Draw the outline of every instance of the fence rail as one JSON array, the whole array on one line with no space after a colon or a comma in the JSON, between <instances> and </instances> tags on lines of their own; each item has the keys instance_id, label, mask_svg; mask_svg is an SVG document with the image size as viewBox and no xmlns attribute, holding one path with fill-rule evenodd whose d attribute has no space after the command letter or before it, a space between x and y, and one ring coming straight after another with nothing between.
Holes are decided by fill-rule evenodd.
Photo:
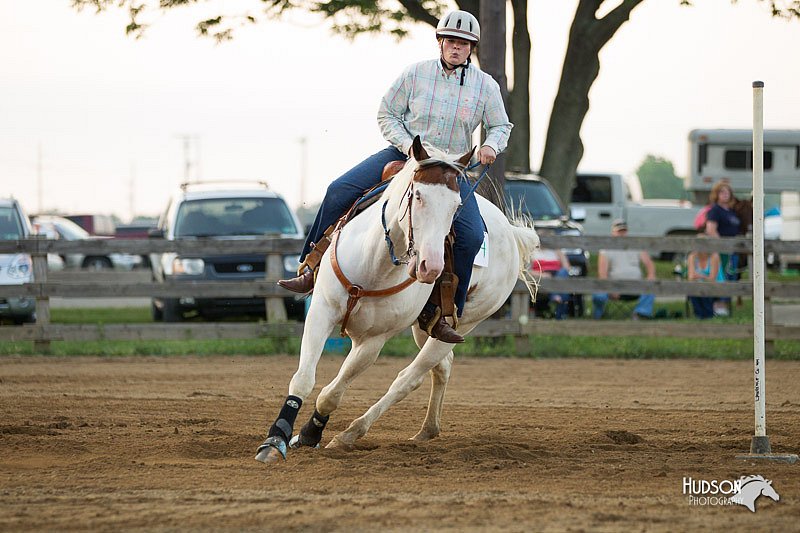
<instances>
[{"instance_id":1,"label":"fence rail","mask_svg":"<svg viewBox=\"0 0 800 533\"><path fill-rule=\"evenodd\" d=\"M17 241L0 241L0 253L26 253L32 255L36 282L1 288L2 297L35 297L37 302L37 322L32 325L0 328L0 340L31 341L44 350L54 341L260 338L297 336L302 334L303 323L287 322L281 300L290 294L276 285L276 272L281 272L282 256L297 251L297 240L268 238L244 241L223 241L208 239L175 241L157 240L121 240L55 241L36 238ZM265 298L265 323L98 324L51 324L49 298L54 297L254 297ZM128 253L144 255L157 253L204 254L263 253L268 262L264 281L169 283L153 283L149 271L117 272L47 272L46 254L77 253L91 254ZM528 291L520 281L511 296L511 319L487 320L476 329L473 335L489 337L509 335L516 336L519 350L526 351L527 336L535 334L607 336L637 336L707 338L751 338L753 327L747 324L719 324L582 320L579 328L573 321L529 320ZM634 294L647 292L660 296L752 296L752 285L748 282L714 284L672 280L629 281L576 278L560 279L542 278L539 291L584 294L603 292ZM603 249L633 249L658 250L685 253L701 246L708 251L748 254L753 243L745 238L699 240L692 237L599 237L542 235L543 248L580 248L592 251ZM766 307L766 337L769 342L780 339L800 339L800 327L773 324L770 300L775 297L800 297L800 283L767 283L765 287ZM800 241L765 241L765 251L783 254L800 254Z\"/></svg>"}]
</instances>

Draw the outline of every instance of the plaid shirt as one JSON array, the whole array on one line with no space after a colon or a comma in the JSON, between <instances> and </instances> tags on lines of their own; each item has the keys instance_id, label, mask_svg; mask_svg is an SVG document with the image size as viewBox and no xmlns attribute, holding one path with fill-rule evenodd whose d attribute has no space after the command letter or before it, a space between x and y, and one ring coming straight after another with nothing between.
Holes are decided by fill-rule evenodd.
<instances>
[{"instance_id":1,"label":"plaid shirt","mask_svg":"<svg viewBox=\"0 0 800 533\"><path fill-rule=\"evenodd\" d=\"M473 65L466 69L464 86L460 85L461 73L459 69L448 76L439 59L433 59L411 65L393 84L382 99L377 118L384 138L404 153L408 153L415 135L420 135L423 142L450 153L467 153L472 148L472 134L480 123L484 123L487 134L483 145L491 147L498 154L505 149L513 124L509 121L497 82L490 76Z\"/></svg>"}]
</instances>

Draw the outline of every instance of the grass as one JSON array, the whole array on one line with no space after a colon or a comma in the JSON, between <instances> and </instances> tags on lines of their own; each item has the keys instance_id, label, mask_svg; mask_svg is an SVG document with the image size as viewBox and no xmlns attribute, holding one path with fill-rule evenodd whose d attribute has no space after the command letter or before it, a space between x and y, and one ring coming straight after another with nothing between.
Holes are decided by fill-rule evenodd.
<instances>
[{"instance_id":1,"label":"grass","mask_svg":"<svg viewBox=\"0 0 800 533\"><path fill-rule=\"evenodd\" d=\"M642 337L604 337L599 341L594 337L569 337L550 335L529 337L530 358L615 358L638 359L683 358L748 360L752 358L753 344L751 340L662 338ZM57 341L52 343L50 355L57 356L80 355L117 356L242 355L256 356L280 354L299 355L300 338L286 338L168 341L105 341L87 342ZM148 308L115 308L111 309L53 309L51 322L66 324L91 323L151 323ZM468 338L466 343L456 348L456 354L480 357L507 357L515 355L515 339L510 337L480 339ZM388 341L382 352L384 356L409 357L417 351L412 339L408 336L402 336ZM800 341L776 341L771 359L800 360ZM735 307L733 316L713 319L715 323L747 324L752 322L752 303L745 299L742 307ZM0 344L0 355L35 355L32 342L8 342ZM684 302L668 302L656 306L672 316L683 311ZM673 319L692 323L690 318Z\"/></svg>"}]
</instances>

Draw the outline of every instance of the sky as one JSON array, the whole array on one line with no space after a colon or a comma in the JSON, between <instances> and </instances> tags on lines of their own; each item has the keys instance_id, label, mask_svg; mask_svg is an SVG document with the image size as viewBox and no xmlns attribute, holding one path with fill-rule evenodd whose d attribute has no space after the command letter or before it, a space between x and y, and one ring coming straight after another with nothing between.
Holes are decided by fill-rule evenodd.
<instances>
[{"instance_id":1,"label":"sky","mask_svg":"<svg viewBox=\"0 0 800 533\"><path fill-rule=\"evenodd\" d=\"M438 55L433 28L418 24L404 41L382 36L364 36L351 41L332 34L326 22L301 13L239 29L234 40L220 45L197 36L193 27L207 6L177 9L153 16L147 35L138 41L123 34L128 19L120 9L96 15L93 10L75 11L68 0L0 0L0 197L18 197L29 213L48 211L115 214L126 222L136 215L158 216L179 184L186 180L265 180L293 206L316 203L321 200L328 183L368 155L386 146L374 119L381 96L406 65ZM649 153L672 161L679 176L686 175L689 130L697 128L750 128L752 124L752 81L764 80L764 127L800 129L800 65L796 58L800 45L800 21L773 19L762 1L698 0L694 7L681 7L678 0L645 0L601 52L601 72L590 93L591 107L581 130L585 151L579 170L633 173ZM529 0L529 24L533 45L531 166L539 166L552 104L557 88L576 0ZM226 0L225 7L258 5L256 1Z\"/></svg>"}]
</instances>

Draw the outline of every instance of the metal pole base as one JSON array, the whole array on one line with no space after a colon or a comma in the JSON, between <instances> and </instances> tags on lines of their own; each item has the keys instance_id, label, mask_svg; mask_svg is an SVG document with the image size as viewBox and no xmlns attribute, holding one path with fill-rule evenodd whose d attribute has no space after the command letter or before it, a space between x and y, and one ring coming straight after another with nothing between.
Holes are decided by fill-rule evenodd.
<instances>
[{"instance_id":1,"label":"metal pole base","mask_svg":"<svg viewBox=\"0 0 800 533\"><path fill-rule=\"evenodd\" d=\"M798 461L798 455L792 454L772 454L768 436L752 436L750 453L745 455L737 455L735 458L745 460L767 460L792 464Z\"/></svg>"}]
</instances>

